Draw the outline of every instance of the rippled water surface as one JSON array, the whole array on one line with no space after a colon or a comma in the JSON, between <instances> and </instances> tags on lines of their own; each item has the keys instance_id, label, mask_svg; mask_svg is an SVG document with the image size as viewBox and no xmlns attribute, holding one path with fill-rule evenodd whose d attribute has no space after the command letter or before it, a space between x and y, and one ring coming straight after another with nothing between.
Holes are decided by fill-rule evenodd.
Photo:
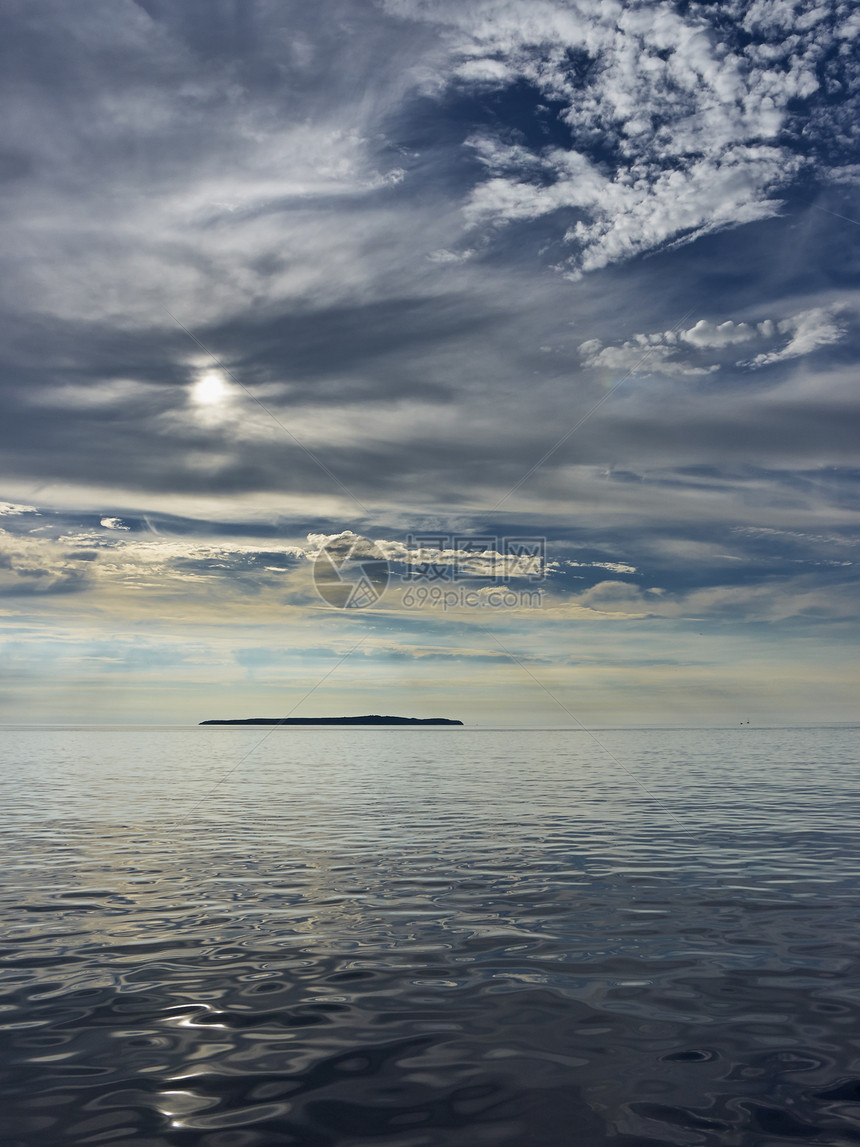
<instances>
[{"instance_id":1,"label":"rippled water surface","mask_svg":"<svg viewBox=\"0 0 860 1147\"><path fill-rule=\"evenodd\" d=\"M857 730L624 731L599 734L617 762L582 732L463 729L277 729L262 741L261 729L5 729L0 793L6 863L0 967L0 1138L4 1144L269 1145L423 1147L427 1145L760 1145L860 1143L860 889Z\"/></svg>"}]
</instances>

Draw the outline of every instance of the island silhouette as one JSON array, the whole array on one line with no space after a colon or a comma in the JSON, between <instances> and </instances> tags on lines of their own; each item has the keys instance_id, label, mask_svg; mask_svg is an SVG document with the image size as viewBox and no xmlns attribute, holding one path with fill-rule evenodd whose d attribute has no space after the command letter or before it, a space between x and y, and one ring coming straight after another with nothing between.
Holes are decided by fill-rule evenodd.
<instances>
[{"instance_id":1,"label":"island silhouette","mask_svg":"<svg viewBox=\"0 0 860 1147\"><path fill-rule=\"evenodd\" d=\"M282 718L259 718L207 720L199 723L201 725L301 725L392 725L403 726L428 725L463 726L463 721L441 718L425 719L395 716L365 715L352 717Z\"/></svg>"}]
</instances>

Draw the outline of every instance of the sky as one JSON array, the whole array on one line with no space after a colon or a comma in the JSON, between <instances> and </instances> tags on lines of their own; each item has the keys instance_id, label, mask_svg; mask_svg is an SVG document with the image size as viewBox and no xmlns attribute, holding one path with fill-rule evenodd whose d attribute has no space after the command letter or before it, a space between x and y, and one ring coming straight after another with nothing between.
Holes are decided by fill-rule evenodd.
<instances>
[{"instance_id":1,"label":"sky","mask_svg":"<svg viewBox=\"0 0 860 1147\"><path fill-rule=\"evenodd\" d=\"M860 11L842 0L759 0L722 3L510 0L11 0L2 10L0 365L0 723L194 723L211 718L389 713L493 725L739 725L857 721L860 241ZM388 569L388 589L362 607L338 608L317 591L320 554L371 553ZM541 540L539 568L511 559L513 539Z\"/></svg>"}]
</instances>

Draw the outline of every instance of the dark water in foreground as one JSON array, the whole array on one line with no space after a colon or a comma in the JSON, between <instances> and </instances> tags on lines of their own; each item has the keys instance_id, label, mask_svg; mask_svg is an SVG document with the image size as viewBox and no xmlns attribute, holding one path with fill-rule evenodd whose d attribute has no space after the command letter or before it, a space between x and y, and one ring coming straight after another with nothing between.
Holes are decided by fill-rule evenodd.
<instances>
[{"instance_id":1,"label":"dark water in foreground","mask_svg":"<svg viewBox=\"0 0 860 1147\"><path fill-rule=\"evenodd\" d=\"M242 765L261 730L219 729L5 731L0 805L7 862L0 961L0 1138L4 1144L254 1145L458 1146L860 1144L860 884L857 730L625 731L600 737L657 799L651 799L583 733L557 731L276 729ZM194 805L236 764L235 771L195 810Z\"/></svg>"}]
</instances>

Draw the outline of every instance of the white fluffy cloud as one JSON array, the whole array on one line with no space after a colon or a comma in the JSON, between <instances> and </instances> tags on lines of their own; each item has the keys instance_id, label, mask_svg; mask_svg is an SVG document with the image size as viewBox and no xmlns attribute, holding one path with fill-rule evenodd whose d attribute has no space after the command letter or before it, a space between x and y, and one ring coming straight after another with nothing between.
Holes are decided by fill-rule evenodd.
<instances>
[{"instance_id":1,"label":"white fluffy cloud","mask_svg":"<svg viewBox=\"0 0 860 1147\"><path fill-rule=\"evenodd\" d=\"M406 542L397 540L375 539L372 544L386 560L414 567L433 567L475 577L532 578L558 568L558 563L548 562L538 554L524 553L507 553L492 547L479 549L434 545L430 537L420 536ZM360 541L359 536L348 530L336 535L309 534L305 556L312 561L318 556L324 546L340 542L352 543Z\"/></svg>"},{"instance_id":2,"label":"white fluffy cloud","mask_svg":"<svg viewBox=\"0 0 860 1147\"><path fill-rule=\"evenodd\" d=\"M686 376L705 375L716 371L719 367L713 364L707 367L694 365L676 357L673 332L666 332L662 335L638 335L618 346L605 346L597 339L588 340L580 345L579 350L585 364L590 367L606 369L613 372L631 374L659 373L670 376Z\"/></svg>"},{"instance_id":3,"label":"white fluffy cloud","mask_svg":"<svg viewBox=\"0 0 860 1147\"><path fill-rule=\"evenodd\" d=\"M637 571L636 567L626 563L612 562L581 562L569 560L564 563L567 567L576 568L598 568L603 569L620 574L635 574Z\"/></svg>"},{"instance_id":4,"label":"white fluffy cloud","mask_svg":"<svg viewBox=\"0 0 860 1147\"><path fill-rule=\"evenodd\" d=\"M837 322L832 313L824 308L811 308L779 323L777 328L780 334L789 336L788 341L779 349L757 355L752 361L750 365L758 367L808 354L821 347L838 341L844 335L844 328Z\"/></svg>"},{"instance_id":5,"label":"white fluffy cloud","mask_svg":"<svg viewBox=\"0 0 860 1147\"><path fill-rule=\"evenodd\" d=\"M717 324L701 318L691 329L682 332L681 337L684 341L698 348L720 348L737 343L747 341L756 336L756 328L744 322L735 323L730 320Z\"/></svg>"},{"instance_id":6,"label":"white fluffy cloud","mask_svg":"<svg viewBox=\"0 0 860 1147\"><path fill-rule=\"evenodd\" d=\"M5 502L0 502L0 516L16 516L29 513L38 514L37 508L27 505Z\"/></svg>"},{"instance_id":7,"label":"white fluffy cloud","mask_svg":"<svg viewBox=\"0 0 860 1147\"><path fill-rule=\"evenodd\" d=\"M566 266L572 278L671 241L687 241L715 230L772 216L780 209L774 194L804 162L786 146L781 135L792 114L792 103L812 96L819 88L817 69L827 51L847 68L844 33L850 10L842 0L827 0L811 10L806 4L759 0L747 10L727 4L711 11L699 4L682 13L670 2L622 5L615 0L479 0L465 5L454 0L387 0L387 9L400 15L441 24L448 30L453 50L452 78L461 84L503 86L525 81L563 109L560 114L571 134L570 146L534 150L493 139L471 140L488 167L487 178L474 188L465 207L471 225L535 219L565 207L582 213L565 236L577 249ZM743 26L747 44L727 31L733 19Z\"/></svg>"},{"instance_id":8,"label":"white fluffy cloud","mask_svg":"<svg viewBox=\"0 0 860 1147\"><path fill-rule=\"evenodd\" d=\"M773 344L782 340L783 344L761 352L752 359L737 361L733 365L756 368L808 354L823 346L836 342L845 334L844 328L835 318L834 311L819 306L779 321L767 319L755 323L727 321L718 323L702 318L687 330L639 334L619 345L606 347L597 339L586 340L578 348L584 364L590 367L637 374L658 373L668 376L689 376L710 374L720 369L720 363L705 364L692 362L681 356L686 346L702 354L708 351L718 353L739 344L755 341Z\"/></svg>"}]
</instances>

